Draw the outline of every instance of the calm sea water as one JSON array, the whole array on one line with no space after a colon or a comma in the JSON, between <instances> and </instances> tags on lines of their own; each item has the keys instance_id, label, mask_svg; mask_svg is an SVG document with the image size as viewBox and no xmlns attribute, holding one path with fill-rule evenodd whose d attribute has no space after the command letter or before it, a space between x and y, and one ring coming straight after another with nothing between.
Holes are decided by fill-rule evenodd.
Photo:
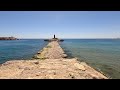
<instances>
[{"instance_id":1,"label":"calm sea water","mask_svg":"<svg viewBox=\"0 0 120 90\"><path fill-rule=\"evenodd\" d=\"M101 71L106 75L111 78L119 78L120 80L120 39L71 39L69 40L65 40L65 41L61 43L61 45L64 49L71 57L76 57L80 59L78 60L84 61L86 62L97 70Z\"/></svg>"},{"instance_id":2,"label":"calm sea water","mask_svg":"<svg viewBox=\"0 0 120 90\"><path fill-rule=\"evenodd\" d=\"M84 61L88 63L91 66L98 70L103 72L103 73L111 78L119 78L120 80L120 40L118 39L65 39L65 41L60 43L63 48L67 54L68 54L71 59L71 57L75 57L79 58L80 61ZM41 39L33 39L29 40L23 40L5 41L0 41L0 63L3 63L9 60L30 59L40 50L46 45L47 45L47 42L45 42Z\"/></svg>"},{"instance_id":3,"label":"calm sea water","mask_svg":"<svg viewBox=\"0 0 120 90\"><path fill-rule=\"evenodd\" d=\"M14 60L18 59L16 60L23 59L30 59L41 49L48 43L46 42L44 42L44 41L40 39L35 39L35 40L33 39L29 40L25 39L27 40L23 39L25 40L10 40L6 41L2 40L0 42L0 63L3 63L9 60Z\"/></svg>"}]
</instances>

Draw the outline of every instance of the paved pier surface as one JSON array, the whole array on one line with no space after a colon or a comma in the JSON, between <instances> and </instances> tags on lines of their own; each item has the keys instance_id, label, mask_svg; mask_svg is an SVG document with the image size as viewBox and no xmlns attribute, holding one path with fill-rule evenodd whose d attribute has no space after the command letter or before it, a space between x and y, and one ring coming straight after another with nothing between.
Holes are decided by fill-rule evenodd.
<instances>
[{"instance_id":1,"label":"paved pier surface","mask_svg":"<svg viewBox=\"0 0 120 90\"><path fill-rule=\"evenodd\" d=\"M35 55L37 59L55 59L66 58L67 56L63 50L60 46L58 42L57 41L54 41L50 42L47 46L43 48L44 49L37 53L39 54Z\"/></svg>"}]
</instances>

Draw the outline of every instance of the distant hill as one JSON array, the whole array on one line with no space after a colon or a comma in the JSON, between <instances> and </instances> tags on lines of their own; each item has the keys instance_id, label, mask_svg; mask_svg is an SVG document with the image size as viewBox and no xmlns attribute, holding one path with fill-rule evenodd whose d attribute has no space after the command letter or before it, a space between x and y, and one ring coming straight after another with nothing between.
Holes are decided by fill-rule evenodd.
<instances>
[{"instance_id":1,"label":"distant hill","mask_svg":"<svg viewBox=\"0 0 120 90\"><path fill-rule=\"evenodd\" d=\"M0 37L0 40L19 40L17 38L13 37Z\"/></svg>"}]
</instances>

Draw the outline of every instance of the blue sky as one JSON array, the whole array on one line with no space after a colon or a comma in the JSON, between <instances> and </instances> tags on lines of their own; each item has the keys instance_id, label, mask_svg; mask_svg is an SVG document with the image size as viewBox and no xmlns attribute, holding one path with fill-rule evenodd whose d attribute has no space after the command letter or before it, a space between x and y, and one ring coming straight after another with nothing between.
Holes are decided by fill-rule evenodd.
<instances>
[{"instance_id":1,"label":"blue sky","mask_svg":"<svg viewBox=\"0 0 120 90\"><path fill-rule=\"evenodd\" d=\"M120 11L0 11L0 36L14 36L18 38L52 38L54 33L59 38L115 38L120 37Z\"/></svg>"}]
</instances>

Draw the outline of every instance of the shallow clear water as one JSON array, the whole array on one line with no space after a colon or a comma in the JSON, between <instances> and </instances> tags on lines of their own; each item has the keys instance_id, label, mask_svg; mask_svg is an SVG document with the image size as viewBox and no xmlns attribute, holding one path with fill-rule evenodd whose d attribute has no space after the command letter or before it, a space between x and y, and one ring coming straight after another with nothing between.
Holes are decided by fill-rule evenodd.
<instances>
[{"instance_id":1,"label":"shallow clear water","mask_svg":"<svg viewBox=\"0 0 120 90\"><path fill-rule=\"evenodd\" d=\"M26 39L22 40L7 40L9 41L1 40L0 43L0 63L3 63L9 60L13 60L24 59L30 59L41 49L48 43L46 42L44 42L44 41L40 39L34 39L36 40L32 39L28 40L30 39L26 40L28 39L24 40Z\"/></svg>"},{"instance_id":2,"label":"shallow clear water","mask_svg":"<svg viewBox=\"0 0 120 90\"><path fill-rule=\"evenodd\" d=\"M119 78L120 80L120 40L118 39L68 39L70 40L65 40L65 41L61 43L61 45L68 54L72 56L70 57L76 57L80 59L81 61L85 61L86 62L93 67L98 70L103 72L103 73L111 78Z\"/></svg>"}]
</instances>

